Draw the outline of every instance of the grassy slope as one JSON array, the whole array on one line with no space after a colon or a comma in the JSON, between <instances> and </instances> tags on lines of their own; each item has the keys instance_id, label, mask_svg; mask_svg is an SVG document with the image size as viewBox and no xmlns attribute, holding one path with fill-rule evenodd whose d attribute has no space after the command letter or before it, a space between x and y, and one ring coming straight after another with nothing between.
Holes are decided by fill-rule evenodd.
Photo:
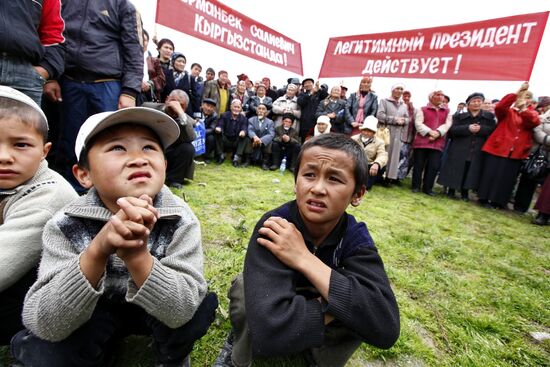
<instances>
[{"instance_id":1,"label":"grassy slope","mask_svg":"<svg viewBox=\"0 0 550 367\"><path fill-rule=\"evenodd\" d=\"M550 342L536 343L528 336L531 331L550 331L550 230L530 224L530 217L479 208L475 204L412 193L407 186L399 188L375 187L358 208L350 208L350 213L366 222L383 259L399 303L401 314L401 338L391 350L383 351L364 345L353 356L349 366L376 366L384 364L402 366L550 366ZM183 190L202 226L206 276L221 302L216 321L207 334L196 345L192 356L193 366L209 366L214 360L230 327L227 315L227 291L232 278L241 271L249 236L256 222L264 212L293 198L293 179L289 173L282 176L277 172L263 172L257 168L236 169L227 164L197 167L194 183ZM127 342L120 366L151 366L146 339L134 338ZM295 365L289 361L283 365Z\"/></svg>"}]
</instances>

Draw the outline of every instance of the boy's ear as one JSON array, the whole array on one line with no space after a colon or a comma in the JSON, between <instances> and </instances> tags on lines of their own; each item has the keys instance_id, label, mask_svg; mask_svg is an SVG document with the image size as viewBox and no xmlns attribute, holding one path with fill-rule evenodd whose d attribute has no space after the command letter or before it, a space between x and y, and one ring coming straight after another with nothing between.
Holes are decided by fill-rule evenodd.
<instances>
[{"instance_id":1,"label":"boy's ear","mask_svg":"<svg viewBox=\"0 0 550 367\"><path fill-rule=\"evenodd\" d=\"M52 144L53 143L49 142L45 144L43 148L43 152L42 159L40 160L44 160L47 156L52 146Z\"/></svg>"},{"instance_id":2,"label":"boy's ear","mask_svg":"<svg viewBox=\"0 0 550 367\"><path fill-rule=\"evenodd\" d=\"M78 181L84 188L88 189L92 187L93 183L91 179L89 170L81 167L76 164L72 166L72 170L73 174Z\"/></svg>"},{"instance_id":3,"label":"boy's ear","mask_svg":"<svg viewBox=\"0 0 550 367\"><path fill-rule=\"evenodd\" d=\"M366 191L366 187L367 186L363 185L360 190L359 192L353 194L352 196L351 205L355 207L359 206Z\"/></svg>"}]
</instances>

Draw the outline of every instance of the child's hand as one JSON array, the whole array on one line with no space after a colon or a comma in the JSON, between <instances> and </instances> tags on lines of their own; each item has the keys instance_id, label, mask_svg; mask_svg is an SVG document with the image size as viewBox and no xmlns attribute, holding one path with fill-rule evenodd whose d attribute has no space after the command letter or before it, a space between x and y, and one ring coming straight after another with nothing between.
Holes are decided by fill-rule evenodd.
<instances>
[{"instance_id":1,"label":"child's hand","mask_svg":"<svg viewBox=\"0 0 550 367\"><path fill-rule=\"evenodd\" d=\"M150 230L152 230L159 216L157 209L152 205L153 201L148 195L144 194L138 198L130 197L125 197L117 199L117 203L124 214L126 219L136 223L143 224Z\"/></svg>"},{"instance_id":2,"label":"child's hand","mask_svg":"<svg viewBox=\"0 0 550 367\"><path fill-rule=\"evenodd\" d=\"M299 271L304 259L312 254L307 248L301 234L292 223L281 217L270 217L264 222L263 227L259 229L258 233L267 238L259 237L256 242L265 247L270 251L282 262L289 267Z\"/></svg>"}]
</instances>

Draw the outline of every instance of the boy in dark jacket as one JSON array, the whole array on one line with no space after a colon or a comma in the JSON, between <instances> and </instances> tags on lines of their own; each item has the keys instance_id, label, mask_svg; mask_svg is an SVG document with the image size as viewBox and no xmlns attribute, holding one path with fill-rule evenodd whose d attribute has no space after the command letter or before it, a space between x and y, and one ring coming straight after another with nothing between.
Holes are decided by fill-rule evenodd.
<instances>
[{"instance_id":1,"label":"boy in dark jacket","mask_svg":"<svg viewBox=\"0 0 550 367\"><path fill-rule=\"evenodd\" d=\"M296 200L264 214L256 226L249 244L242 276L237 277L229 292L230 303L229 310L233 328L214 366L249 366L254 358L268 358L299 354L319 366L343 366L363 341L381 348L390 348L399 336L399 318L398 307L380 257L365 224L345 212L348 205L358 206L364 194L368 172L366 157L360 146L348 137L340 134L328 134L315 137L305 143L298 157L295 178Z\"/></svg>"}]
</instances>

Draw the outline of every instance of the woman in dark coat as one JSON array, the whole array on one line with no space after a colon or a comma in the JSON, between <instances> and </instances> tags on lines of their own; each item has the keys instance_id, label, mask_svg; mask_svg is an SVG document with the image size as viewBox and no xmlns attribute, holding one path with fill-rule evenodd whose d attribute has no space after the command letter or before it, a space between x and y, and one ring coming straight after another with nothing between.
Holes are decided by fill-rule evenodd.
<instances>
[{"instance_id":1,"label":"woman in dark coat","mask_svg":"<svg viewBox=\"0 0 550 367\"><path fill-rule=\"evenodd\" d=\"M447 159L442 168L439 176L438 183L449 188L447 196L454 197L456 190L460 190L462 199L468 201L468 190L477 190L482 167L482 154L481 149L488 137L495 129L495 117L492 113L481 110L481 106L484 100L484 95L480 93L472 93L466 100L467 108L467 112L454 115L452 125L448 132L448 136L451 140Z\"/></svg>"}]
</instances>

